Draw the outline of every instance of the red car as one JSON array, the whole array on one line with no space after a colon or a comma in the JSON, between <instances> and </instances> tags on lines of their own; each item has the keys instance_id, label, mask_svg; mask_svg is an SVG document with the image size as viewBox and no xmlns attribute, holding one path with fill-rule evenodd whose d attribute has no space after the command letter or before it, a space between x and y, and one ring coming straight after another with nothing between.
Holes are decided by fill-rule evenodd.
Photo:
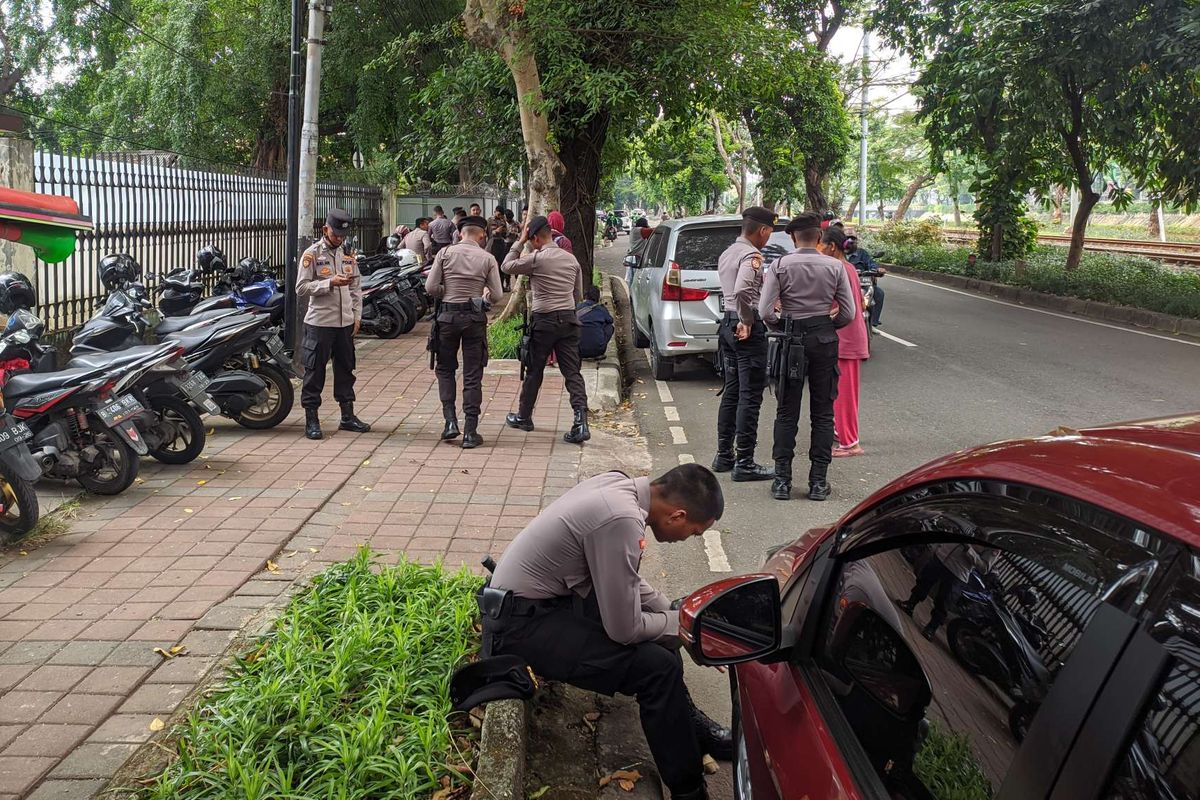
<instances>
[{"instance_id":1,"label":"red car","mask_svg":"<svg viewBox=\"0 0 1200 800\"><path fill-rule=\"evenodd\" d=\"M734 785L740 800L838 800L854 798L1188 800L1200 799L1200 415L1124 424L996 444L948 456L902 477L861 504L833 527L811 531L771 554L762 573L719 581L689 596L682 605L680 634L696 662L731 668L735 744Z\"/></svg>"}]
</instances>

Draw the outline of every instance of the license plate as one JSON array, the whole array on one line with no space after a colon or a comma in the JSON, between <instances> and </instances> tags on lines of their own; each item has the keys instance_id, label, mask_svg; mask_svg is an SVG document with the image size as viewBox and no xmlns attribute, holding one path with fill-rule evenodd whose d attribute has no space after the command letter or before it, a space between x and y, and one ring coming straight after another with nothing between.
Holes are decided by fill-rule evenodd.
<instances>
[{"instance_id":1,"label":"license plate","mask_svg":"<svg viewBox=\"0 0 1200 800\"><path fill-rule=\"evenodd\" d=\"M0 429L0 449L6 449L22 442L29 441L32 437L32 432L26 423L19 421Z\"/></svg>"},{"instance_id":2,"label":"license plate","mask_svg":"<svg viewBox=\"0 0 1200 800\"><path fill-rule=\"evenodd\" d=\"M180 383L179 387L189 398L201 402L207 398L206 389L210 382L210 380L206 374L199 370L191 375L188 379Z\"/></svg>"},{"instance_id":3,"label":"license plate","mask_svg":"<svg viewBox=\"0 0 1200 800\"><path fill-rule=\"evenodd\" d=\"M272 334L267 340L266 344L268 349L272 356L276 355L281 352L284 348L283 342L278 335Z\"/></svg>"},{"instance_id":4,"label":"license plate","mask_svg":"<svg viewBox=\"0 0 1200 800\"><path fill-rule=\"evenodd\" d=\"M111 428L145 410L134 396L127 394L115 399L99 409L97 413L102 421Z\"/></svg>"}]
</instances>

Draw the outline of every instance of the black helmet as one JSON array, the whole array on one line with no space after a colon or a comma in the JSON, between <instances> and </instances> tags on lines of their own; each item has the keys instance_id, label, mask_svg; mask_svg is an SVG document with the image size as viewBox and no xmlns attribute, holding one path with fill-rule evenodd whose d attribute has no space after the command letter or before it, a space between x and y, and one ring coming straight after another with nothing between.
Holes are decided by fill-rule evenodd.
<instances>
[{"instance_id":1,"label":"black helmet","mask_svg":"<svg viewBox=\"0 0 1200 800\"><path fill-rule=\"evenodd\" d=\"M0 273L0 313L12 315L17 309L31 309L37 305L36 292L31 281L21 273L13 272Z\"/></svg>"},{"instance_id":2,"label":"black helmet","mask_svg":"<svg viewBox=\"0 0 1200 800\"><path fill-rule=\"evenodd\" d=\"M28 333L31 340L38 341L45 331L45 323L32 311L19 307L10 314L5 330L6 334L18 331L24 331Z\"/></svg>"},{"instance_id":3,"label":"black helmet","mask_svg":"<svg viewBox=\"0 0 1200 800\"><path fill-rule=\"evenodd\" d=\"M210 274L222 271L226 269L226 260L222 251L214 245L209 245L200 249L197 254L196 259L197 264L205 274Z\"/></svg>"},{"instance_id":4,"label":"black helmet","mask_svg":"<svg viewBox=\"0 0 1200 800\"><path fill-rule=\"evenodd\" d=\"M263 264L260 260L248 257L241 260L235 270L233 270L233 276L240 284L244 285L254 282L256 278L262 269Z\"/></svg>"},{"instance_id":5,"label":"black helmet","mask_svg":"<svg viewBox=\"0 0 1200 800\"><path fill-rule=\"evenodd\" d=\"M141 266L130 255L122 253L106 256L100 261L99 268L100 279L105 288L111 291L121 287L125 284L140 279L141 275Z\"/></svg>"}]
</instances>

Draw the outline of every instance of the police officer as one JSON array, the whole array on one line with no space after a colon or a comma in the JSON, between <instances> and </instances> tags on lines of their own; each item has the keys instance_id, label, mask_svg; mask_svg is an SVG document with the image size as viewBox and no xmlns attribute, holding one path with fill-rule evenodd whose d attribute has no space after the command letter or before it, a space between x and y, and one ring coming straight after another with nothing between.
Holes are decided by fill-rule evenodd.
<instances>
[{"instance_id":1,"label":"police officer","mask_svg":"<svg viewBox=\"0 0 1200 800\"><path fill-rule=\"evenodd\" d=\"M589 439L586 390L581 373L581 357L579 352L580 324L575 312L576 303L582 299L583 285L582 270L574 256L555 245L547 216L535 216L528 223L504 260L501 270L510 275L529 275L532 295L531 309L530 348L520 395L518 412L507 414L506 421L510 427L526 431L534 430L532 414L544 376L547 359L554 352L569 393L575 420L571 428L562 438L569 443L581 443ZM521 257L520 252L527 241L531 246L531 252Z\"/></svg>"},{"instance_id":2,"label":"police officer","mask_svg":"<svg viewBox=\"0 0 1200 800\"><path fill-rule=\"evenodd\" d=\"M757 311L762 283L763 256L761 250L773 232L777 217L773 211L759 205L744 210L741 234L718 258L718 273L723 297L724 315L719 331L718 347L724 374L724 381L717 421L717 453L712 465L713 472L731 471L733 481L771 480L773 471L756 463L754 457L757 440L759 413L766 381L766 331Z\"/></svg>"},{"instance_id":3,"label":"police officer","mask_svg":"<svg viewBox=\"0 0 1200 800\"><path fill-rule=\"evenodd\" d=\"M842 263L817 251L822 235L821 216L812 211L797 215L786 227L797 249L766 268L759 311L765 322L787 333L787 346L780 349L785 361L777 395L778 410L774 428L775 478L771 492L776 499L789 500L792 486L792 466L805 378L810 390L811 443L809 453L809 499L824 500L831 494L827 478L834 438L833 405L837 384L838 337L836 329L854 321L856 310L853 289ZM776 313L776 302L781 304L782 315ZM836 301L836 318L830 314Z\"/></svg>"},{"instance_id":4,"label":"police officer","mask_svg":"<svg viewBox=\"0 0 1200 800\"><path fill-rule=\"evenodd\" d=\"M427 217L418 217L415 222L416 227L405 236L402 242L402 247L413 251L417 256L419 263L423 265L429 262L433 258L432 254L433 246L428 230L430 221Z\"/></svg>"},{"instance_id":5,"label":"police officer","mask_svg":"<svg viewBox=\"0 0 1200 800\"><path fill-rule=\"evenodd\" d=\"M449 441L459 436L455 398L458 355L461 346L463 361L463 406L465 417L462 447L469 450L484 443L477 429L482 400L481 381L487 358L486 309L489 303L503 294L496 259L482 247L486 237L487 222L481 217L467 216L459 224L460 241L439 251L426 282L426 291L439 301L437 318L436 371L445 424L441 439Z\"/></svg>"},{"instance_id":6,"label":"police officer","mask_svg":"<svg viewBox=\"0 0 1200 800\"><path fill-rule=\"evenodd\" d=\"M433 207L434 218L429 223L428 229L432 244L431 247L430 258L440 250L453 242L455 233L455 223L446 218L443 209L439 204Z\"/></svg>"},{"instance_id":7,"label":"police officer","mask_svg":"<svg viewBox=\"0 0 1200 800\"><path fill-rule=\"evenodd\" d=\"M353 407L356 357L353 340L361 324L362 300L361 279L354 251L344 244L351 232L352 218L348 211L335 208L329 212L321 238L305 251L301 258L296 289L297 295L310 297L305 317L301 350L304 369L301 403L306 415L305 436L318 441L322 436L318 412L325 381L327 365L332 355L334 378L334 396L342 409L339 429L359 433L368 432L371 428L355 416Z\"/></svg>"},{"instance_id":8,"label":"police officer","mask_svg":"<svg viewBox=\"0 0 1200 800\"><path fill-rule=\"evenodd\" d=\"M482 595L485 655L514 655L524 659L537 675L610 696L617 693L637 696L644 734L661 776L676 800L706 798L702 770L702 751L726 760L732 752L730 733L694 708L684 683L682 661L677 650L679 619L668 600L638 574L648 525L659 543L681 542L710 528L723 512L723 495L715 476L701 465L689 464L674 468L655 480L610 472L582 481L548 506L512 541ZM488 591L499 593L502 603L489 604Z\"/></svg>"}]
</instances>

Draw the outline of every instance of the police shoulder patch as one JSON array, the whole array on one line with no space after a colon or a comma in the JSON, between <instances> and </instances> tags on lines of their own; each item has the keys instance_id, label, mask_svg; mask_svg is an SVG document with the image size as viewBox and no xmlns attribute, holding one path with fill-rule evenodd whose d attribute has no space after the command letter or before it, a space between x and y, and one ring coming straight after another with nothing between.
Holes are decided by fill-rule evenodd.
<instances>
[{"instance_id":1,"label":"police shoulder patch","mask_svg":"<svg viewBox=\"0 0 1200 800\"><path fill-rule=\"evenodd\" d=\"M311 266L314 259L314 255L310 252L306 252L303 256L301 262L301 268L307 268Z\"/></svg>"},{"instance_id":2,"label":"police shoulder patch","mask_svg":"<svg viewBox=\"0 0 1200 800\"><path fill-rule=\"evenodd\" d=\"M761 269L763 261L762 256L758 253L751 255L748 259L751 268L757 271Z\"/></svg>"},{"instance_id":3,"label":"police shoulder patch","mask_svg":"<svg viewBox=\"0 0 1200 800\"><path fill-rule=\"evenodd\" d=\"M318 273L323 277L332 275L332 269L328 266L322 266Z\"/></svg>"}]
</instances>

